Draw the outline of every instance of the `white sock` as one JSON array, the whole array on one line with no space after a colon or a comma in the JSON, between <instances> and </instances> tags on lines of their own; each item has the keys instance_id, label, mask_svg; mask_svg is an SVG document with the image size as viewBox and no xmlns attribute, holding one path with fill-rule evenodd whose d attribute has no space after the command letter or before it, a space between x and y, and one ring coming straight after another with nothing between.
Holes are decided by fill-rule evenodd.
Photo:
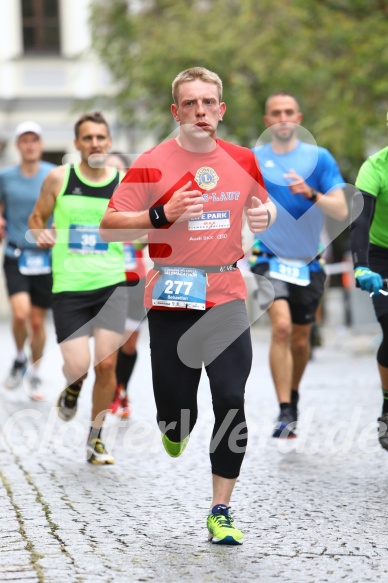
<instances>
[{"instance_id":1,"label":"white sock","mask_svg":"<svg viewBox=\"0 0 388 583\"><path fill-rule=\"evenodd\" d=\"M39 365L33 364L30 371L30 378L40 377L39 376Z\"/></svg>"},{"instance_id":2,"label":"white sock","mask_svg":"<svg viewBox=\"0 0 388 583\"><path fill-rule=\"evenodd\" d=\"M23 349L17 352L16 360L21 363L26 361L27 359L24 351Z\"/></svg>"}]
</instances>

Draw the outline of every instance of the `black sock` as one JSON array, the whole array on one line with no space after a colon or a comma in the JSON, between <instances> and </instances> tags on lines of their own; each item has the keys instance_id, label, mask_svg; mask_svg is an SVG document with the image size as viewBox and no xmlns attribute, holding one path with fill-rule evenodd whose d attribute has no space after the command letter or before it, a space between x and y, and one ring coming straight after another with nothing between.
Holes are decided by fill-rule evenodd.
<instances>
[{"instance_id":1,"label":"black sock","mask_svg":"<svg viewBox=\"0 0 388 583\"><path fill-rule=\"evenodd\" d=\"M118 353L116 369L117 384L121 385L126 389L135 365L137 357L137 352L130 354L124 353L121 348Z\"/></svg>"},{"instance_id":2,"label":"black sock","mask_svg":"<svg viewBox=\"0 0 388 583\"><path fill-rule=\"evenodd\" d=\"M279 403L281 412L283 412L291 409L291 405L290 403L286 403L282 402L284 403Z\"/></svg>"},{"instance_id":3,"label":"black sock","mask_svg":"<svg viewBox=\"0 0 388 583\"><path fill-rule=\"evenodd\" d=\"M74 407L75 403L77 400L82 387L83 381L77 381L69 385L66 389L65 406L70 408Z\"/></svg>"},{"instance_id":4,"label":"black sock","mask_svg":"<svg viewBox=\"0 0 388 583\"><path fill-rule=\"evenodd\" d=\"M101 439L102 432L102 428L95 428L91 426L90 429L89 433L88 440L89 441L93 439Z\"/></svg>"},{"instance_id":5,"label":"black sock","mask_svg":"<svg viewBox=\"0 0 388 583\"><path fill-rule=\"evenodd\" d=\"M297 408L298 403L299 399L299 393L298 389L292 389L291 392L291 404L293 408Z\"/></svg>"},{"instance_id":6,"label":"black sock","mask_svg":"<svg viewBox=\"0 0 388 583\"><path fill-rule=\"evenodd\" d=\"M382 389L383 397L383 404L382 413L384 414L388 413L388 391L384 389Z\"/></svg>"}]
</instances>

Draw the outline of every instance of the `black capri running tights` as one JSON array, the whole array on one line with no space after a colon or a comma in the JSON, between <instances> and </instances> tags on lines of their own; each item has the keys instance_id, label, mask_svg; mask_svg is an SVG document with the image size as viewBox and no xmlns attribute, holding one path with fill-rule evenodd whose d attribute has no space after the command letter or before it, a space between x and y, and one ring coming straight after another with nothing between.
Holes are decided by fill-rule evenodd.
<instances>
[{"instance_id":1,"label":"black capri running tights","mask_svg":"<svg viewBox=\"0 0 388 583\"><path fill-rule=\"evenodd\" d=\"M236 300L202 312L195 310L148 310L153 385L159 426L171 441L180 442L192 431L197 419L197 394L203 363L209 379L215 419L210 447L210 459L213 474L232 479L238 477L244 456L247 443L247 431L244 407L245 385L250 371L252 359L252 349L249 326L245 304L243 300Z\"/></svg>"}]
</instances>

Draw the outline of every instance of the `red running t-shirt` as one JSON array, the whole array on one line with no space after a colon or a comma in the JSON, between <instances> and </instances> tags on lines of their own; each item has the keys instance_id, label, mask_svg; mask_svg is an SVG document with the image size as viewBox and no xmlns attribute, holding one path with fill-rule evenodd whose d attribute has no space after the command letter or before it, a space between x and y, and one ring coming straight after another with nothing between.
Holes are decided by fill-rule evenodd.
<instances>
[{"instance_id":1,"label":"red running t-shirt","mask_svg":"<svg viewBox=\"0 0 388 583\"><path fill-rule=\"evenodd\" d=\"M205 154L188 151L179 146L175 139L170 139L140 156L131 167L109 202L109 206L118 211L143 211L159 204L165 204L175 191L191 180L191 189L202 191L204 200L204 212L200 219L176 222L164 228L152 230L148 235L150 258L159 264L174 266L215 266L228 265L237 261L244 255L242 247L242 223L244 207L251 207L251 196L256 196L263 202L269 200L256 157L251 150L217 139L215 150ZM246 298L246 287L241 273L237 270L226 272L208 274L207 284L206 307L222 304L232 300ZM157 278L155 270L151 269L147 276L147 286L145 296L145 307L152 308L152 290Z\"/></svg>"}]
</instances>

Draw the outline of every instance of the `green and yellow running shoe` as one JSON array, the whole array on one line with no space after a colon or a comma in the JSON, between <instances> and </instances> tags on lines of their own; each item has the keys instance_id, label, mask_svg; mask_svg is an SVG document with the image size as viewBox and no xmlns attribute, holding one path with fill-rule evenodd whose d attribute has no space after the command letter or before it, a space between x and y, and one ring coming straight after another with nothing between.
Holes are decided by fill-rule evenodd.
<instances>
[{"instance_id":1,"label":"green and yellow running shoe","mask_svg":"<svg viewBox=\"0 0 388 583\"><path fill-rule=\"evenodd\" d=\"M111 465L115 463L114 457L107 452L103 443L100 438L88 439L86 450L86 458L88 462L97 465Z\"/></svg>"},{"instance_id":2,"label":"green and yellow running shoe","mask_svg":"<svg viewBox=\"0 0 388 583\"><path fill-rule=\"evenodd\" d=\"M229 511L230 508L223 504L216 504L213 508L207 519L207 526L209 533L209 540L216 544L233 545L237 545L242 544L244 535L240 530L235 527L233 519Z\"/></svg>"},{"instance_id":3,"label":"green and yellow running shoe","mask_svg":"<svg viewBox=\"0 0 388 583\"><path fill-rule=\"evenodd\" d=\"M63 421L69 421L75 417L77 410L77 403L80 391L81 390L75 390L71 387L66 387L60 394L57 401L58 415Z\"/></svg>"},{"instance_id":4,"label":"green and yellow running shoe","mask_svg":"<svg viewBox=\"0 0 388 583\"><path fill-rule=\"evenodd\" d=\"M162 436L162 442L164 447L166 451L170 456L175 458L180 456L183 452L188 442L190 436L188 436L181 442L174 442L169 439L164 433Z\"/></svg>"}]
</instances>

